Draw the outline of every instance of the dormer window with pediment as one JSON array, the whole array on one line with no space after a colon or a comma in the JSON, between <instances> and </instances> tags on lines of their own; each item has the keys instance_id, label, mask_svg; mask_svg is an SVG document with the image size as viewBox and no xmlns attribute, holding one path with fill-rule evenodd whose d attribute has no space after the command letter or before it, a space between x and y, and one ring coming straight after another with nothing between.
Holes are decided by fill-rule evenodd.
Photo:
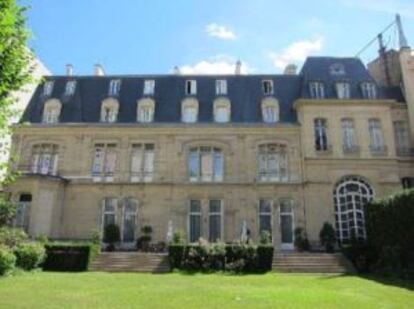
<instances>
[{"instance_id":1,"label":"dormer window with pediment","mask_svg":"<svg viewBox=\"0 0 414 309\"><path fill-rule=\"evenodd\" d=\"M149 98L145 98L138 101L137 106L138 104L137 115L137 120L138 122L147 123L153 122L155 109L155 101Z\"/></svg>"},{"instance_id":2,"label":"dormer window with pediment","mask_svg":"<svg viewBox=\"0 0 414 309\"><path fill-rule=\"evenodd\" d=\"M262 115L263 121L266 123L275 123L279 121L279 105L278 101L274 98L267 98L262 101L261 105Z\"/></svg>"},{"instance_id":3,"label":"dormer window with pediment","mask_svg":"<svg viewBox=\"0 0 414 309\"><path fill-rule=\"evenodd\" d=\"M230 121L231 113L231 104L229 100L225 98L219 98L214 101L214 118L215 122L221 123L225 123Z\"/></svg>"},{"instance_id":4,"label":"dormer window with pediment","mask_svg":"<svg viewBox=\"0 0 414 309\"><path fill-rule=\"evenodd\" d=\"M43 115L42 122L47 124L51 124L58 123L61 111L62 106L59 100L55 99L52 99L45 102L43 111Z\"/></svg>"},{"instance_id":5,"label":"dormer window with pediment","mask_svg":"<svg viewBox=\"0 0 414 309\"><path fill-rule=\"evenodd\" d=\"M116 122L117 120L119 108L119 104L117 100L113 99L108 99L102 102L101 111L101 119L100 117L101 122L112 123Z\"/></svg>"},{"instance_id":6,"label":"dormer window with pediment","mask_svg":"<svg viewBox=\"0 0 414 309\"><path fill-rule=\"evenodd\" d=\"M182 103L182 121L186 123L193 123L197 122L198 118L198 102L196 99L190 98L186 98Z\"/></svg>"}]
</instances>

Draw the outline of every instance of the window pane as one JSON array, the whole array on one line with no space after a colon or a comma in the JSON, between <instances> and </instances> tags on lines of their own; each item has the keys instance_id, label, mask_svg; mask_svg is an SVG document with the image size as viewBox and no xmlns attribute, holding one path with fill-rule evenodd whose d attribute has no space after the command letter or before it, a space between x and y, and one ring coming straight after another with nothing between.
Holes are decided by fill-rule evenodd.
<instances>
[{"instance_id":1,"label":"window pane","mask_svg":"<svg viewBox=\"0 0 414 309\"><path fill-rule=\"evenodd\" d=\"M131 160L131 173L134 175L140 175L142 171L141 169L142 169L143 154L142 147L141 145L134 145L132 149Z\"/></svg>"},{"instance_id":2,"label":"window pane","mask_svg":"<svg viewBox=\"0 0 414 309\"><path fill-rule=\"evenodd\" d=\"M105 174L108 175L113 175L115 171L116 161L116 154L115 150L111 149L108 148L105 160Z\"/></svg>"},{"instance_id":3,"label":"window pane","mask_svg":"<svg viewBox=\"0 0 414 309\"><path fill-rule=\"evenodd\" d=\"M212 242L216 242L216 241L221 239L221 215L215 215L210 215L209 220L209 241Z\"/></svg>"},{"instance_id":4,"label":"window pane","mask_svg":"<svg viewBox=\"0 0 414 309\"><path fill-rule=\"evenodd\" d=\"M189 155L189 174L190 180L198 180L199 176L199 156L198 151L191 151Z\"/></svg>"},{"instance_id":5,"label":"window pane","mask_svg":"<svg viewBox=\"0 0 414 309\"><path fill-rule=\"evenodd\" d=\"M190 203L190 212L193 213L200 213L201 211L201 201L199 200L191 200Z\"/></svg>"},{"instance_id":6,"label":"window pane","mask_svg":"<svg viewBox=\"0 0 414 309\"><path fill-rule=\"evenodd\" d=\"M260 214L259 219L259 232L260 234L265 231L269 232L271 235L271 215L265 214Z\"/></svg>"},{"instance_id":7,"label":"window pane","mask_svg":"<svg viewBox=\"0 0 414 309\"><path fill-rule=\"evenodd\" d=\"M212 181L213 171L213 157L211 151L209 152L202 152L201 155L201 177L203 181Z\"/></svg>"},{"instance_id":8,"label":"window pane","mask_svg":"<svg viewBox=\"0 0 414 309\"><path fill-rule=\"evenodd\" d=\"M144 161L144 179L145 181L149 181L153 179L154 165L154 151L152 150L145 150Z\"/></svg>"},{"instance_id":9,"label":"window pane","mask_svg":"<svg viewBox=\"0 0 414 309\"><path fill-rule=\"evenodd\" d=\"M222 152L215 151L214 154L214 179L217 181L222 181L223 179L223 157L221 153Z\"/></svg>"},{"instance_id":10,"label":"window pane","mask_svg":"<svg viewBox=\"0 0 414 309\"><path fill-rule=\"evenodd\" d=\"M199 215L190 215L190 242L197 242L201 236L201 216Z\"/></svg>"}]
</instances>

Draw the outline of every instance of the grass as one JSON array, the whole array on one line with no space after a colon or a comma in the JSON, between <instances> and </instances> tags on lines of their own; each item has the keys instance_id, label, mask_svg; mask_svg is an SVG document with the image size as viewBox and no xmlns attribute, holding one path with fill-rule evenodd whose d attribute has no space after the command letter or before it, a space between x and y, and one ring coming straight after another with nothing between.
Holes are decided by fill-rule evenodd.
<instances>
[{"instance_id":1,"label":"grass","mask_svg":"<svg viewBox=\"0 0 414 309\"><path fill-rule=\"evenodd\" d=\"M0 279L0 308L353 308L414 308L414 284L400 281L380 281L354 276L287 274L274 273L263 275L252 275L234 276L222 274L198 274L192 275L176 273L159 275L124 273L117 274L101 273L72 273L32 272Z\"/></svg>"}]
</instances>

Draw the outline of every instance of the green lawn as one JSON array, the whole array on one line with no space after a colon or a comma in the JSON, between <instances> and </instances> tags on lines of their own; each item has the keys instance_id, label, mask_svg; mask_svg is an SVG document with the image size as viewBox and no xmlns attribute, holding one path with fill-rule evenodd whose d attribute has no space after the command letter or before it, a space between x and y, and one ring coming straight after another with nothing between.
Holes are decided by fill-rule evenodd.
<instances>
[{"instance_id":1,"label":"green lawn","mask_svg":"<svg viewBox=\"0 0 414 309\"><path fill-rule=\"evenodd\" d=\"M71 273L33 272L0 279L0 308L149 308L345 308L414 308L414 285L402 282L385 283L353 276L331 276L296 274L278 274L234 276L222 274L206 275L202 274L190 275L176 273L163 275L143 274Z\"/></svg>"}]
</instances>

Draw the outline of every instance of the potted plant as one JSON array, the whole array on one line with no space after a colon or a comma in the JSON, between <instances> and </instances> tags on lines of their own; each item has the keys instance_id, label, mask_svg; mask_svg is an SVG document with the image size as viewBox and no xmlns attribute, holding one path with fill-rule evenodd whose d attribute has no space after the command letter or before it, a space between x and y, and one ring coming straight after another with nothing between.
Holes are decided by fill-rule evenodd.
<instances>
[{"instance_id":1,"label":"potted plant","mask_svg":"<svg viewBox=\"0 0 414 309\"><path fill-rule=\"evenodd\" d=\"M141 231L143 234L142 236L138 238L137 243L137 249L140 249L144 251L148 251L149 249L149 245L152 239L151 235L153 231L151 226L147 225L142 227Z\"/></svg>"},{"instance_id":2,"label":"potted plant","mask_svg":"<svg viewBox=\"0 0 414 309\"><path fill-rule=\"evenodd\" d=\"M308 251L310 250L310 246L309 241L307 237L307 235L305 231L302 227L297 227L294 231L294 243L296 250L301 251Z\"/></svg>"},{"instance_id":3,"label":"potted plant","mask_svg":"<svg viewBox=\"0 0 414 309\"><path fill-rule=\"evenodd\" d=\"M115 249L115 243L119 242L120 240L120 231L118 226L114 224L110 224L106 226L105 225L104 234L104 243L108 244L107 248L105 248L109 251L114 251Z\"/></svg>"},{"instance_id":4,"label":"potted plant","mask_svg":"<svg viewBox=\"0 0 414 309\"><path fill-rule=\"evenodd\" d=\"M333 253L335 245L336 239L335 231L333 227L329 222L325 222L319 234L320 240L321 245L325 247L326 252L331 253Z\"/></svg>"}]
</instances>

